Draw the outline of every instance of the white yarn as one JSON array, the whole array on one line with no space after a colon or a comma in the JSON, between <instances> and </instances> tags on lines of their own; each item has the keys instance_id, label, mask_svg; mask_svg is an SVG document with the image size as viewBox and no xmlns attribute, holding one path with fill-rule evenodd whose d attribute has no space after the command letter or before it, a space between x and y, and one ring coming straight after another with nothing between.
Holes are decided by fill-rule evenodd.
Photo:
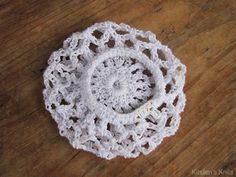
<instances>
[{"instance_id":1,"label":"white yarn","mask_svg":"<svg viewBox=\"0 0 236 177\"><path fill-rule=\"evenodd\" d=\"M61 135L66 137L75 149L81 149L95 153L96 155L107 159L111 159L117 156L123 156L127 158L131 158L137 157L140 153L147 154L154 150L161 142L163 138L175 134L180 122L180 115L185 105L185 97L183 90L186 68L172 53L170 49L160 43L152 32L144 32L131 27L125 24L118 24L111 22L96 23L81 33L75 33L70 37L64 41L63 47L57 51L53 52L48 61L49 65L44 74L44 80L45 88L43 92L46 108L51 114L53 118L57 123Z\"/></svg>"}]
</instances>

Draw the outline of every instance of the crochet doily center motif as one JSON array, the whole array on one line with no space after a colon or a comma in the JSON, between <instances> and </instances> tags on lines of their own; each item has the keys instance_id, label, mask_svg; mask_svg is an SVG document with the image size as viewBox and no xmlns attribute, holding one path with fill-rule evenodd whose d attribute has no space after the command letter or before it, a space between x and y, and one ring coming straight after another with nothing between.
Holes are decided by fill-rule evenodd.
<instances>
[{"instance_id":1,"label":"crochet doily center motif","mask_svg":"<svg viewBox=\"0 0 236 177\"><path fill-rule=\"evenodd\" d=\"M95 97L96 101L113 110L119 113L127 113L131 112L145 103L152 98L153 94L153 89L155 86L155 82L149 69L144 66L140 61L135 58L132 58L128 56L120 56L118 52L118 54L113 56L106 59L102 58L102 61L97 65L93 71L91 78L91 91L93 96Z\"/></svg>"},{"instance_id":2,"label":"crochet doily center motif","mask_svg":"<svg viewBox=\"0 0 236 177\"><path fill-rule=\"evenodd\" d=\"M118 24L111 22L101 22L93 25L82 32L75 33L65 40L62 48L52 53L48 61L49 65L44 73L44 80L45 88L43 92L46 109L51 113L52 117L57 123L60 135L66 137L74 148L91 152L102 158L111 159L117 156L122 156L126 158L132 158L137 157L140 153L147 154L154 150L162 141L166 137L173 135L178 129L180 122L180 114L183 110L185 105L185 95L183 91L185 80L186 67L176 58L168 47L161 44L156 38L155 34L149 31L145 32L131 27L125 24Z\"/></svg>"}]
</instances>

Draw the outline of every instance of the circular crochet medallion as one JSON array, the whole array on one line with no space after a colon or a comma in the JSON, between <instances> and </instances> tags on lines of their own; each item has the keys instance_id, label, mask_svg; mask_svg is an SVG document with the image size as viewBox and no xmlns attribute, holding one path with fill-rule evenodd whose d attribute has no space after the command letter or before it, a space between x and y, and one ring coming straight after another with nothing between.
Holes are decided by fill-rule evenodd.
<instances>
[{"instance_id":1,"label":"circular crochet medallion","mask_svg":"<svg viewBox=\"0 0 236 177\"><path fill-rule=\"evenodd\" d=\"M61 135L66 137L75 149L81 149L95 153L98 156L109 159L119 156L123 156L127 158L136 157L141 153L148 154L160 144L163 138L174 134L178 128L180 121L180 114L183 110L185 105L185 97L183 90L186 68L172 53L168 47L163 45L158 41L153 33L140 31L125 24L116 24L112 22L105 22L96 24L79 33L75 33L70 37L64 41L63 47L57 51L53 52L48 61L49 65L44 74L44 80L45 88L43 92L46 108L52 115L53 119L57 122Z\"/></svg>"}]
</instances>

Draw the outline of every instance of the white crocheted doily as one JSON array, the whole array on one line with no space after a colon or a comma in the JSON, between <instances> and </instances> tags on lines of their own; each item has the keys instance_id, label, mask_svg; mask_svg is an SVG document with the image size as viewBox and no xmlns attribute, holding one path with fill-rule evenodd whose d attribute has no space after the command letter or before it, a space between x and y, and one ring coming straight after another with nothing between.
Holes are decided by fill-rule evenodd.
<instances>
[{"instance_id":1,"label":"white crocheted doily","mask_svg":"<svg viewBox=\"0 0 236 177\"><path fill-rule=\"evenodd\" d=\"M109 159L119 156L123 156L127 158L136 157L141 153L148 154L160 144L163 138L174 134L178 128L180 121L180 112L182 112L185 105L185 97L183 90L186 68L172 53L170 49L160 43L152 32L146 32L132 28L125 24L118 24L111 22L104 22L95 24L84 31L72 34L72 36L65 40L62 48L57 51L53 52L48 62L49 64L44 74L44 83L46 88L43 91L46 108L51 114L53 118L57 123L61 135L66 137L74 148L81 149L92 152L98 156Z\"/></svg>"}]
</instances>

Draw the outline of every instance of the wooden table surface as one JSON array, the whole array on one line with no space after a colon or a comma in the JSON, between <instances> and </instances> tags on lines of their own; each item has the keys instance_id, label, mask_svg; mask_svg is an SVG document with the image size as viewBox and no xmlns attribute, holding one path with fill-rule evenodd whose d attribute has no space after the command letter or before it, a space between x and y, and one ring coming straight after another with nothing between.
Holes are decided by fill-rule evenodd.
<instances>
[{"instance_id":1,"label":"wooden table surface","mask_svg":"<svg viewBox=\"0 0 236 177\"><path fill-rule=\"evenodd\" d=\"M92 0L82 1L59 0L55 1L39 0L0 0L0 7L0 128L0 177L132 177L136 176L149 177L169 177L210 176L236 176L236 49L236 0L181 0L159 1L155 0L139 1ZM165 139L158 148L147 156L142 155L135 159L126 159L119 157L109 161L97 157L90 153L79 150L74 150L70 145L67 140L59 135L56 124L44 107L42 95L43 86L42 75L51 52L62 46L62 41L69 36L72 32L84 30L95 22L100 22L107 20L111 20L118 23L123 22L140 29L153 31L162 43L168 45L187 67L187 72L185 90L187 97L187 102L179 130L176 135Z\"/></svg>"}]
</instances>

